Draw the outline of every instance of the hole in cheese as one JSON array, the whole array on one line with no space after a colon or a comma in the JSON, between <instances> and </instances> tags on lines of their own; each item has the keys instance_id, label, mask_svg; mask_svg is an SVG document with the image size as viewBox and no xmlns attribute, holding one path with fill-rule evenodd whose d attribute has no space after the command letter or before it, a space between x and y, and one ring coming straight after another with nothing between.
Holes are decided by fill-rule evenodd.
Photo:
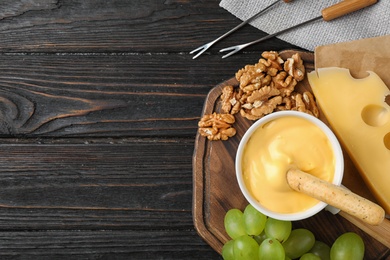
<instances>
[{"instance_id":1,"label":"hole in cheese","mask_svg":"<svg viewBox=\"0 0 390 260\"><path fill-rule=\"evenodd\" d=\"M390 150L390 132L388 133L384 136L384 144L387 149Z\"/></svg>"},{"instance_id":2,"label":"hole in cheese","mask_svg":"<svg viewBox=\"0 0 390 260\"><path fill-rule=\"evenodd\" d=\"M363 109L361 113L361 116L364 122L368 125L372 126L377 127L381 126L385 124L389 121L389 114L388 110L384 107L377 105L368 105L363 108Z\"/></svg>"}]
</instances>

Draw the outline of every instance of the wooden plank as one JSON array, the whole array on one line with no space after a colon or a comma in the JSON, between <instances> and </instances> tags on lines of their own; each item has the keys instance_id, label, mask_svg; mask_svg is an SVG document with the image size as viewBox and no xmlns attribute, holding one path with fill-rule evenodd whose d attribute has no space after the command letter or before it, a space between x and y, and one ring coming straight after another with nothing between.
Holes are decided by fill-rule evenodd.
<instances>
[{"instance_id":1,"label":"wooden plank","mask_svg":"<svg viewBox=\"0 0 390 260\"><path fill-rule=\"evenodd\" d=\"M96 231L101 230L139 230L140 234L144 230L158 230L167 232L171 230L194 230L191 214L191 209L183 206L179 209L164 209L162 204L159 208L152 208L152 205L145 205L137 207L130 207L126 205L121 205L115 208L113 207L85 206L50 206L46 205L42 206L16 206L2 205L0 219L0 233L8 231L30 232L35 231L64 230L77 230L81 232L92 230ZM182 199L171 199L170 203L177 207L185 204L186 197ZM129 200L133 200L133 204L137 203L136 198L129 196ZM117 193L111 193L113 197L119 197ZM60 195L57 203L58 205L62 199ZM145 200L138 203L147 204ZM44 192L41 188L37 192Z\"/></svg>"},{"instance_id":2,"label":"wooden plank","mask_svg":"<svg viewBox=\"0 0 390 260\"><path fill-rule=\"evenodd\" d=\"M212 84L216 84L236 70L239 65L247 62L255 63L258 59L257 55L244 55L239 57L240 63L235 58L225 63L221 69L220 57L207 57L200 63L194 62L191 56L173 55L108 55L100 54L78 55L69 54L57 55L28 55L2 54L1 57L0 72L0 134L7 136L120 136L194 136L205 97Z\"/></svg>"},{"instance_id":3,"label":"wooden plank","mask_svg":"<svg viewBox=\"0 0 390 260\"><path fill-rule=\"evenodd\" d=\"M25 0L21 1L3 0L0 4L0 51L5 52L100 52L104 51L108 52L153 53L173 53L188 52L196 47L221 35L238 24L239 20L218 5L218 0L200 2L195 0L179 1L132 0L130 5L127 0L106 1L102 0L82 0L66 1L44 0ZM248 25L234 36L230 37L224 41L227 46L241 43L245 39L259 38L265 34ZM218 44L209 51L216 54L222 45ZM270 42L266 42L262 45L268 50L273 47ZM292 46L280 41L274 40L286 48ZM250 47L245 51L251 51L258 47Z\"/></svg>"},{"instance_id":4,"label":"wooden plank","mask_svg":"<svg viewBox=\"0 0 390 260\"><path fill-rule=\"evenodd\" d=\"M2 259L90 259L202 259L218 259L218 254L210 249L193 230L166 231L152 230L144 231L136 230L104 230L100 231L63 231L19 232L0 232L0 241L2 248L0 255Z\"/></svg>"},{"instance_id":5,"label":"wooden plank","mask_svg":"<svg viewBox=\"0 0 390 260\"><path fill-rule=\"evenodd\" d=\"M25 143L2 144L0 151L0 206L2 213L0 217L0 230L9 228L26 230L33 229L104 229L108 227L118 229L141 228L149 227L186 229L193 228L191 217L192 183L191 161L193 149L193 141L168 139L162 140L109 140L105 143L101 140L97 143L85 143L84 138L71 143L61 144L57 142L51 145L49 140L41 144ZM140 159L139 154L144 155Z\"/></svg>"},{"instance_id":6,"label":"wooden plank","mask_svg":"<svg viewBox=\"0 0 390 260\"><path fill-rule=\"evenodd\" d=\"M192 181L191 161L193 149L193 139L147 139L109 138L85 139L78 138L56 139L1 139L0 158L0 242L2 246L0 257L12 257L28 259L58 259L103 258L130 259L149 258L190 259L195 256L199 259L216 259L219 255L201 240L193 227L191 207ZM146 163L140 160L139 154L149 161Z\"/></svg>"}]
</instances>

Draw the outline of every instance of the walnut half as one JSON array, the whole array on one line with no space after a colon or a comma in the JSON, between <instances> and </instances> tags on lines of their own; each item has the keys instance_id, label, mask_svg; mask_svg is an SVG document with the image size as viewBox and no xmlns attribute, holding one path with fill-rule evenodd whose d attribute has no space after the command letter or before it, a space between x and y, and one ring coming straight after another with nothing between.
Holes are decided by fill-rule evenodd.
<instances>
[{"instance_id":1,"label":"walnut half","mask_svg":"<svg viewBox=\"0 0 390 260\"><path fill-rule=\"evenodd\" d=\"M237 113L239 110L241 106L240 99L242 94L242 90L236 91L235 91L234 87L229 85L230 86L225 86L222 91L221 99L222 101L222 106L221 108L224 113L233 114Z\"/></svg>"},{"instance_id":2,"label":"walnut half","mask_svg":"<svg viewBox=\"0 0 390 260\"><path fill-rule=\"evenodd\" d=\"M231 137L232 137L236 134L236 130L231 126L235 121L234 115L230 114L222 114L214 113L212 114L204 115L198 123L200 135L206 137L210 140L226 140Z\"/></svg>"},{"instance_id":3,"label":"walnut half","mask_svg":"<svg viewBox=\"0 0 390 260\"><path fill-rule=\"evenodd\" d=\"M291 56L293 57L287 59L287 60L284 64L284 70L297 81L300 81L304 79L305 75L305 67L303 63L303 61L298 53L295 54Z\"/></svg>"}]
</instances>

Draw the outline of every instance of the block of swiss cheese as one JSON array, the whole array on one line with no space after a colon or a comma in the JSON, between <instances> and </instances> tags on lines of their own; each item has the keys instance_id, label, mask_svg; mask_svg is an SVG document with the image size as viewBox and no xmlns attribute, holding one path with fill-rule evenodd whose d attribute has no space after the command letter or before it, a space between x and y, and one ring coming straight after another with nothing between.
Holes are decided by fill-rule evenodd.
<instances>
[{"instance_id":1,"label":"block of swiss cheese","mask_svg":"<svg viewBox=\"0 0 390 260\"><path fill-rule=\"evenodd\" d=\"M383 208L389 213L390 211L390 190L389 188L390 178L390 107L384 100L386 96L390 96L390 91L380 78L379 76L372 72L367 77L360 79L356 79L351 76L349 70L344 68L329 67L327 68L320 68L308 74L308 79L313 92L322 111L339 140L350 156L365 182Z\"/></svg>"},{"instance_id":2,"label":"block of swiss cheese","mask_svg":"<svg viewBox=\"0 0 390 260\"><path fill-rule=\"evenodd\" d=\"M348 69L353 77L358 78L365 78L369 75L367 71L372 71L376 73L388 88L390 85L390 73L388 73L388 65L390 61L390 48L386 48L390 45L390 36L381 36L383 37L378 37L343 43L334 44L330 45L317 47L315 51L315 66L316 70L323 68L336 67ZM352 186L351 189L358 193L364 193L362 195L371 199L372 195L367 193L365 185L361 182L360 176L354 176L355 172L346 172L347 178L347 185L343 182L347 187ZM363 173L363 177L370 188L372 193L378 198L374 186L367 182L367 178ZM389 205L384 205L386 209L387 213L389 213ZM389 104L390 97L386 99Z\"/></svg>"}]
</instances>

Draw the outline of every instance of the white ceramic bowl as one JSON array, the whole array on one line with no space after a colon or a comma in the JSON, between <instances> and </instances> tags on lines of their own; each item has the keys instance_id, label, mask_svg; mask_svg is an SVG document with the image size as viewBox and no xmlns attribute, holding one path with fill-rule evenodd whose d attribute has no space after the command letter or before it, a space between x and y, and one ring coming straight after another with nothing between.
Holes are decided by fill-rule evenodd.
<instances>
[{"instance_id":1,"label":"white ceramic bowl","mask_svg":"<svg viewBox=\"0 0 390 260\"><path fill-rule=\"evenodd\" d=\"M288 220L292 221L305 219L317 213L326 207L326 203L320 201L312 207L304 211L293 213L279 213L268 209L262 206L251 194L245 184L242 172L242 166L241 161L246 143L247 143L253 133L261 126L277 118L289 116L289 117L293 116L305 119L311 122L320 128L328 138L334 153L335 159L335 171L332 183L340 186L343 177L344 167L344 160L341 147L337 139L329 127L320 120L313 116L302 112L292 111L281 111L279 112L275 112L264 117L255 122L246 132L241 140L237 151L235 167L236 169L236 175L240 189L247 200L257 210L270 217L281 220Z\"/></svg>"}]
</instances>

